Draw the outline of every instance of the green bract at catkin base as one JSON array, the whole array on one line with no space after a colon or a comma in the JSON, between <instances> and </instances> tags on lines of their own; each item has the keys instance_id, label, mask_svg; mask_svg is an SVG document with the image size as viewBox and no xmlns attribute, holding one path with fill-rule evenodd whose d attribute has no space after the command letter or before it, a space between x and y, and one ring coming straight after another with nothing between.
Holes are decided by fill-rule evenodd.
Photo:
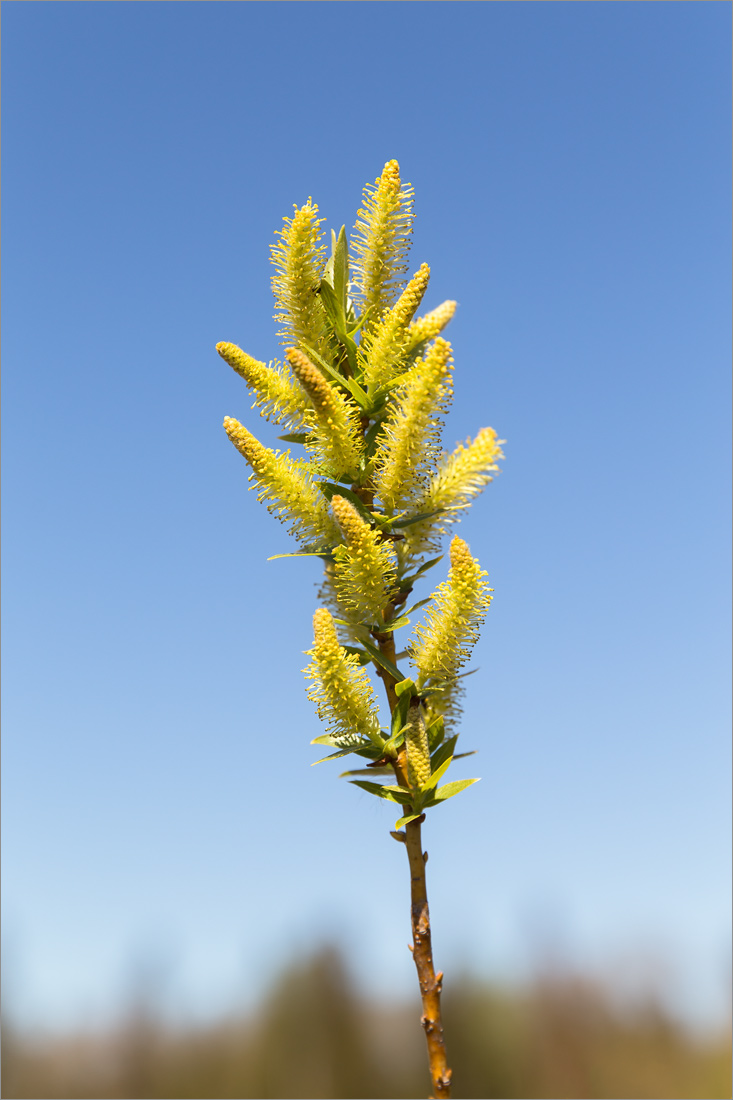
<instances>
[{"instance_id":1,"label":"green bract at catkin base","mask_svg":"<svg viewBox=\"0 0 733 1100\"><path fill-rule=\"evenodd\" d=\"M400 815L392 835L406 846L410 867L414 960L418 971L434 1098L449 1098L450 1084L440 1012L441 975L433 967L421 832L425 813L476 783L475 778L441 782L456 756L458 702L462 673L491 600L486 574L461 538L451 541L450 571L429 600L411 601L412 589L439 561L440 540L497 472L502 442L488 426L449 455L443 453L443 419L454 393L452 348L441 334L457 310L451 299L416 317L429 288L430 268L422 263L408 280L407 259L414 216L412 187L401 182L398 162L390 159L375 184L366 186L350 250L344 227L331 234L331 254L326 259L317 207L310 199L285 221L272 252L277 321L286 347L285 362L266 365L225 341L216 350L248 385L260 416L289 430L281 439L304 448L301 460L268 448L235 418L223 421L229 438L249 463L259 498L291 530L301 549L275 557L310 555L322 559L326 570L320 598L329 605L315 611L308 693L328 731L313 741L336 749L329 758L356 754L362 767L343 773L362 790L388 802ZM396 639L426 603L425 621L414 626L410 647ZM381 721L369 673L382 680L387 703Z\"/></svg>"}]
</instances>

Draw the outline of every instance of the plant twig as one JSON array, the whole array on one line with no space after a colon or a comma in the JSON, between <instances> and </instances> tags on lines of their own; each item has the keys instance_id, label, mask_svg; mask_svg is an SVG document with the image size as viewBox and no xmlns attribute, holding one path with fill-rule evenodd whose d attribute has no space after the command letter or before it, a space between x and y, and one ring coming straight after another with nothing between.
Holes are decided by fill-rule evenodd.
<instances>
[{"instance_id":1,"label":"plant twig","mask_svg":"<svg viewBox=\"0 0 733 1100\"><path fill-rule=\"evenodd\" d=\"M452 1070L448 1066L443 1030L440 999L443 975L442 971L436 975L433 962L430 919L426 883L426 872L427 852L423 853L421 838L421 825L425 815L405 825L405 840L411 876L411 922L413 938L411 949L417 971L423 1010L421 1023L425 1032L434 1100L443 1100L451 1097ZM407 785L406 760L403 751L393 766L399 785Z\"/></svg>"}]
</instances>

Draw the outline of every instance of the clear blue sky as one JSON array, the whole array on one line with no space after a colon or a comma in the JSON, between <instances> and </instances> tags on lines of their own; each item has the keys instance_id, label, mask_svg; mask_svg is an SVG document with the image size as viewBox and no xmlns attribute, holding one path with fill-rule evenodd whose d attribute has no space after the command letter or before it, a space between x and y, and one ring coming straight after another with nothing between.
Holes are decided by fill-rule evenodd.
<instances>
[{"instance_id":1,"label":"clear blue sky","mask_svg":"<svg viewBox=\"0 0 733 1100\"><path fill-rule=\"evenodd\" d=\"M332 226L352 225L362 187L394 156L418 193L413 267L426 259L434 271L426 306L455 297L456 402L445 431L449 446L489 423L507 440L504 469L461 528L496 590L469 686L462 745L481 750L464 769L483 782L430 816L425 827L437 965L520 979L547 948L570 962L638 980L660 967L676 1005L708 1017L724 1006L730 950L729 552L730 6L724 3L3 3L4 721L4 932L9 1003L22 1020L60 1027L113 1014L135 973L155 958L167 1002L186 1012L210 1014L249 997L288 958L331 934L358 943L359 975L372 987L413 995L405 855L387 835L395 814L311 761L318 724L301 678L316 600L317 564L265 558L289 548L285 533L247 491L247 468L220 428L227 413L274 440L249 407L245 386L213 351L217 340L233 340L262 360L278 355L267 251L282 217L312 194Z\"/></svg>"}]
</instances>

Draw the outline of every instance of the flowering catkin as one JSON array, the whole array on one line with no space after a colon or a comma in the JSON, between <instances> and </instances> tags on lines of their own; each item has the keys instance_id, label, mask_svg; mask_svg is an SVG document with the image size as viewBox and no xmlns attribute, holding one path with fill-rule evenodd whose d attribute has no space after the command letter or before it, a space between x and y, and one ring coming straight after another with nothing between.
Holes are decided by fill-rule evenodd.
<instances>
[{"instance_id":1,"label":"flowering catkin","mask_svg":"<svg viewBox=\"0 0 733 1100\"><path fill-rule=\"evenodd\" d=\"M418 360L402 381L396 393L394 410L385 423L384 433L377 448L374 463L374 483L379 496L386 510L399 510L418 495L438 452L442 421L439 415L444 412L452 395L451 365L452 361L450 343L438 337L423 360Z\"/></svg>"},{"instance_id":2,"label":"flowering catkin","mask_svg":"<svg viewBox=\"0 0 733 1100\"><path fill-rule=\"evenodd\" d=\"M327 502L303 464L290 459L288 453L281 454L264 447L246 428L233 418L225 417L223 425L231 441L250 464L260 500L266 502L268 509L282 521L288 523L292 534L304 543L332 546L340 541L340 533L329 512Z\"/></svg>"},{"instance_id":3,"label":"flowering catkin","mask_svg":"<svg viewBox=\"0 0 733 1100\"><path fill-rule=\"evenodd\" d=\"M451 568L446 582L441 583L432 598L433 603L427 614L424 624L415 627L411 649L413 661L419 671L419 685L424 685L431 681L449 681L454 678L468 658L478 636L478 631L491 601L491 591L485 578L487 574L472 557L466 542L454 536L450 548Z\"/></svg>"},{"instance_id":4,"label":"flowering catkin","mask_svg":"<svg viewBox=\"0 0 733 1100\"><path fill-rule=\"evenodd\" d=\"M333 618L327 609L320 608L313 615L314 643L311 664L306 671L306 676L314 682L308 693L309 698L316 703L319 716L325 723L334 740L344 746L367 739L381 747L384 743L379 731L379 721L372 688L368 676L355 655L348 653L339 643Z\"/></svg>"},{"instance_id":5,"label":"flowering catkin","mask_svg":"<svg viewBox=\"0 0 733 1100\"><path fill-rule=\"evenodd\" d=\"M279 334L284 344L304 342L320 354L328 352L328 336L325 313L318 291L326 250L322 243L318 207L310 200L300 208L295 207L294 217L284 219L284 228L276 233L277 243L271 247L271 256L276 272L272 279L272 287L278 309L275 318L282 326Z\"/></svg>"},{"instance_id":6,"label":"flowering catkin","mask_svg":"<svg viewBox=\"0 0 733 1100\"><path fill-rule=\"evenodd\" d=\"M333 574L338 600L348 616L369 626L382 622L382 612L389 600L396 574L395 554L390 544L380 539L379 533L365 521L354 506L347 499L335 494L331 502L333 513L344 536L345 546L338 549Z\"/></svg>"},{"instance_id":7,"label":"flowering catkin","mask_svg":"<svg viewBox=\"0 0 733 1100\"><path fill-rule=\"evenodd\" d=\"M398 161L392 160L385 165L381 176L371 185L366 186L363 193L363 206L359 209L352 242L353 262L353 293L362 313L369 311L369 317L364 327L365 332L373 327L391 304L402 283L402 277L406 272L405 259L409 246L413 220L413 189L408 185L402 187Z\"/></svg>"},{"instance_id":8,"label":"flowering catkin","mask_svg":"<svg viewBox=\"0 0 733 1100\"><path fill-rule=\"evenodd\" d=\"M363 451L363 445L359 435L358 414L351 401L326 379L322 373L303 352L295 348L287 348L286 359L308 398L312 409L312 442L309 444L334 477L340 477L346 474L356 478Z\"/></svg>"},{"instance_id":9,"label":"flowering catkin","mask_svg":"<svg viewBox=\"0 0 733 1100\"><path fill-rule=\"evenodd\" d=\"M258 408L264 418L278 424L283 424L291 428L300 427L309 404L305 394L282 365L268 366L245 353L235 344L228 342L221 342L216 345L217 352L246 382L255 395L255 402L252 408Z\"/></svg>"}]
</instances>

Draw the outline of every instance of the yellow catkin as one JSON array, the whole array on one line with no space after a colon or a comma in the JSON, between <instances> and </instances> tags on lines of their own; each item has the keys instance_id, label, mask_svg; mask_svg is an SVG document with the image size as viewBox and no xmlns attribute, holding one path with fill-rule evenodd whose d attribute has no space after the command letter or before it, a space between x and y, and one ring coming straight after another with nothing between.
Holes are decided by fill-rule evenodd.
<instances>
[{"instance_id":1,"label":"yellow catkin","mask_svg":"<svg viewBox=\"0 0 733 1100\"><path fill-rule=\"evenodd\" d=\"M371 332L367 333L360 349L360 362L363 372L363 382L372 393L384 387L402 370L407 354L407 336L411 319L419 306L428 284L430 276L430 268L424 262L410 281L393 308L389 310Z\"/></svg>"},{"instance_id":2,"label":"yellow catkin","mask_svg":"<svg viewBox=\"0 0 733 1100\"><path fill-rule=\"evenodd\" d=\"M353 264L353 292L362 312L370 311L364 331L373 327L392 303L397 293L406 270L405 260L408 249L414 216L412 187L401 185L399 164L395 159L386 164L380 177L363 191L363 206L359 209L352 242Z\"/></svg>"},{"instance_id":3,"label":"yellow catkin","mask_svg":"<svg viewBox=\"0 0 733 1100\"><path fill-rule=\"evenodd\" d=\"M405 744L406 748L408 781L412 789L418 790L424 787L430 780L431 770L428 735L422 708L417 700L412 700L408 712L405 733Z\"/></svg>"},{"instance_id":4,"label":"yellow catkin","mask_svg":"<svg viewBox=\"0 0 733 1100\"><path fill-rule=\"evenodd\" d=\"M332 546L340 541L340 533L329 512L327 501L303 464L290 459L288 453L280 454L265 447L246 428L233 418L225 417L224 427L231 441L251 466L260 501L266 502L268 509L282 521L288 524L291 531L302 543Z\"/></svg>"},{"instance_id":5,"label":"yellow catkin","mask_svg":"<svg viewBox=\"0 0 733 1100\"><path fill-rule=\"evenodd\" d=\"M313 446L320 458L334 476L352 475L355 480L363 452L363 445L359 430L358 412L352 402L331 384L303 352L295 348L287 348L286 358L294 375L298 380L310 401L314 416L313 433Z\"/></svg>"},{"instance_id":6,"label":"yellow catkin","mask_svg":"<svg viewBox=\"0 0 733 1100\"><path fill-rule=\"evenodd\" d=\"M396 563L394 551L389 543L381 540L378 532L365 521L351 502L338 495L334 495L331 502L332 510L344 537L346 545L337 550L333 578L339 602L349 617L355 621L369 626L382 621L382 612L389 601L396 575Z\"/></svg>"},{"instance_id":7,"label":"yellow catkin","mask_svg":"<svg viewBox=\"0 0 733 1100\"><path fill-rule=\"evenodd\" d=\"M328 609L320 608L313 615L314 642L311 665L305 670L308 678L314 682L308 693L310 699L316 703L319 716L326 724L335 741L343 747L366 738L382 747L383 741L379 731L379 720L372 687L366 672L360 665L356 655L348 653L339 643L334 621Z\"/></svg>"},{"instance_id":8,"label":"yellow catkin","mask_svg":"<svg viewBox=\"0 0 733 1100\"><path fill-rule=\"evenodd\" d=\"M274 368L254 359L233 343L221 342L216 345L217 352L245 381L256 397L253 408L258 408L264 418L278 424L285 424L289 427L297 427L301 426L308 402L302 390L295 382L293 378L286 375L281 364Z\"/></svg>"},{"instance_id":9,"label":"yellow catkin","mask_svg":"<svg viewBox=\"0 0 733 1100\"><path fill-rule=\"evenodd\" d=\"M448 299L435 309L412 322L407 333L406 346L408 352L421 343L438 335L447 325L454 315L458 302Z\"/></svg>"},{"instance_id":10,"label":"yellow catkin","mask_svg":"<svg viewBox=\"0 0 733 1100\"><path fill-rule=\"evenodd\" d=\"M498 461L504 457L501 446L506 441L498 439L495 429L488 427L481 430L473 441L458 445L453 454L445 456L427 485L410 505L415 513L432 513L440 510L439 514L430 519L407 528L406 533L410 554L436 547L439 536L445 532L447 525L457 522L461 517L462 510L469 506L470 501L493 479L493 475L499 471Z\"/></svg>"},{"instance_id":11,"label":"yellow catkin","mask_svg":"<svg viewBox=\"0 0 733 1100\"><path fill-rule=\"evenodd\" d=\"M396 391L393 410L386 424L374 458L374 482L378 496L387 510L400 510L419 492L438 454L442 422L440 418L452 396L451 345L439 337L428 351L424 360L418 360ZM410 511L416 511L410 502Z\"/></svg>"},{"instance_id":12,"label":"yellow catkin","mask_svg":"<svg viewBox=\"0 0 733 1100\"><path fill-rule=\"evenodd\" d=\"M449 681L443 690L442 699L440 694L431 697L431 705L436 705L437 710L448 709L455 694L455 677L469 656L492 598L485 571L481 570L478 561L471 556L468 546L461 538L454 537L450 546L451 566L447 581L442 583L432 597L432 603L424 623L415 627L411 648L412 659L419 671L418 685L422 686L433 681Z\"/></svg>"},{"instance_id":13,"label":"yellow catkin","mask_svg":"<svg viewBox=\"0 0 733 1100\"><path fill-rule=\"evenodd\" d=\"M276 232L277 242L271 249L271 257L277 273L272 277L272 287L278 308L275 318L282 327L279 333L284 344L304 342L322 355L327 349L328 339L325 313L318 291L325 258L325 247L321 242L320 220L317 205L310 200L302 208L294 207L294 217L284 219L284 228Z\"/></svg>"}]
</instances>

